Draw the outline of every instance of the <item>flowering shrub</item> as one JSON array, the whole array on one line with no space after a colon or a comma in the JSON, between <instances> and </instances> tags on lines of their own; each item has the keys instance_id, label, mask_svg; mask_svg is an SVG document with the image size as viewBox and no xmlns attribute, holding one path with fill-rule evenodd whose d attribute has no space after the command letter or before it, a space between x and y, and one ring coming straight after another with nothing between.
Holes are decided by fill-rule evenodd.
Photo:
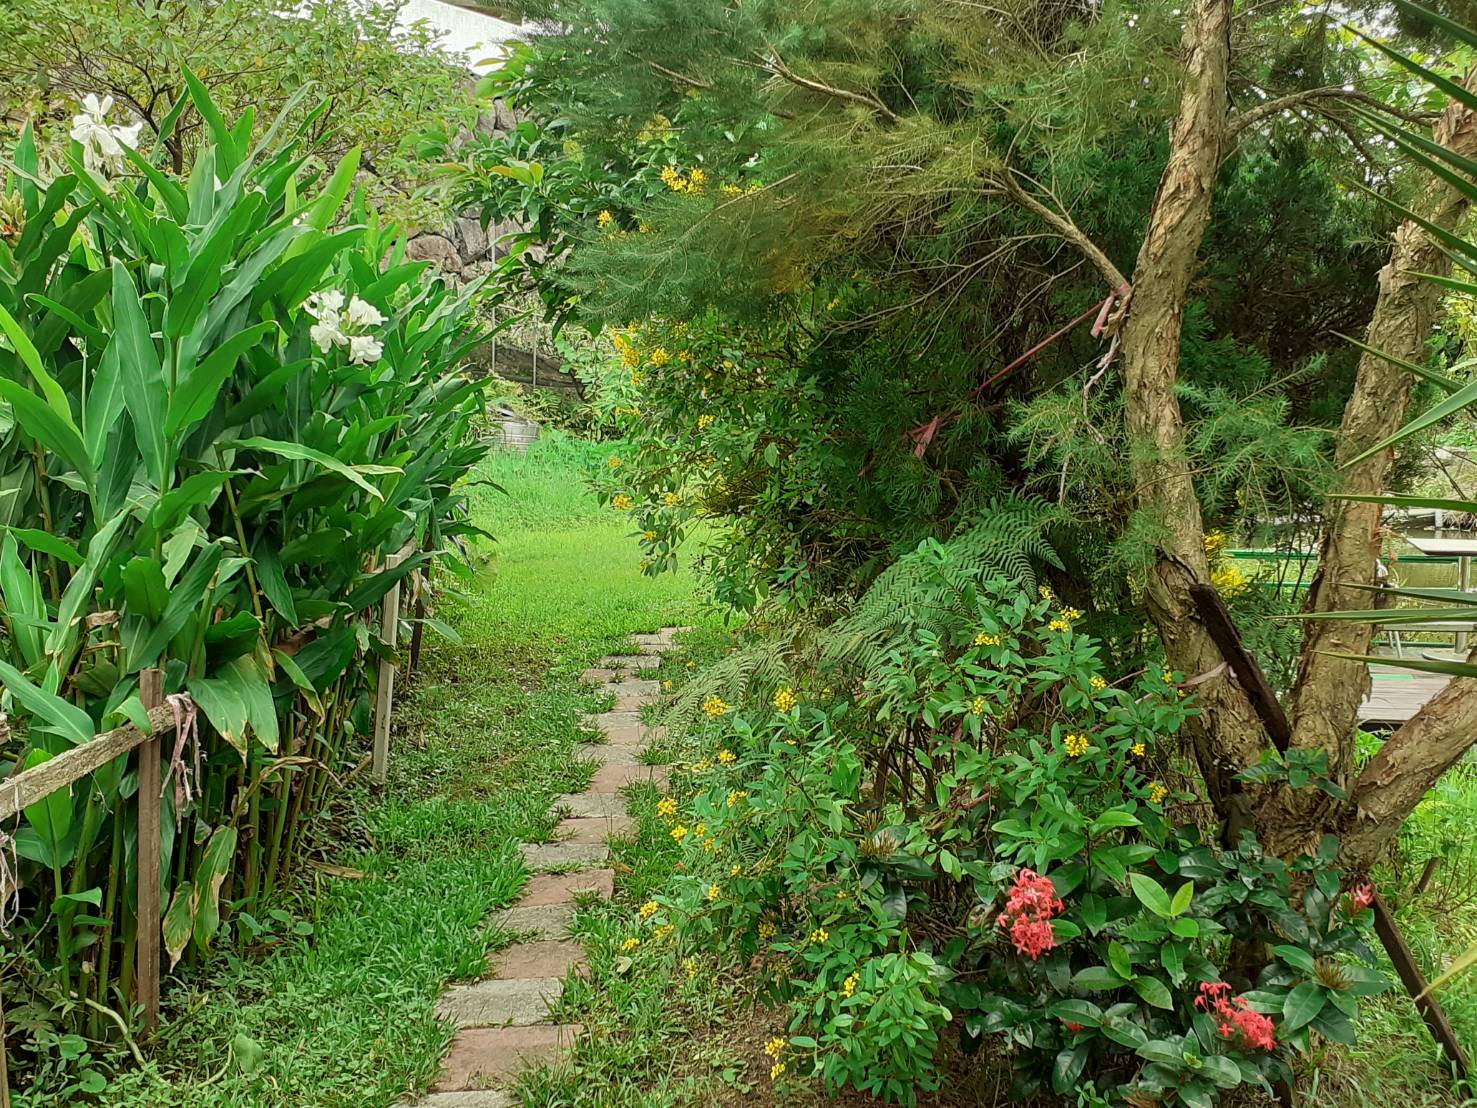
<instances>
[{"instance_id":1,"label":"flowering shrub","mask_svg":"<svg viewBox=\"0 0 1477 1108\"><path fill-rule=\"evenodd\" d=\"M715 716L704 727L706 749L658 809L687 854L682 882L652 913L690 944L717 945L761 967L768 990L791 1005L791 1030L777 1078L816 1077L830 1089L848 1085L907 1104L939 1082L934 1058L945 1035L992 1047L1013 1064L1019 1097L1041 1089L1199 1108L1243 1082L1264 1088L1290 1077L1288 1059L1317 1034L1352 1042L1356 998L1382 988L1362 941L1367 901L1358 890L1345 897L1330 838L1311 856L1289 862L1267 856L1249 837L1231 849L1213 843L1166 805L1191 798L1176 791L1175 739L1194 706L1177 675L1155 669L1111 686L1099 671L1097 645L1046 592L1029 596L995 582L978 590L972 620L943 636L922 633L893 651L881 675L842 695L810 687L845 675L821 675L778 689L761 707Z\"/></svg>"}]
</instances>

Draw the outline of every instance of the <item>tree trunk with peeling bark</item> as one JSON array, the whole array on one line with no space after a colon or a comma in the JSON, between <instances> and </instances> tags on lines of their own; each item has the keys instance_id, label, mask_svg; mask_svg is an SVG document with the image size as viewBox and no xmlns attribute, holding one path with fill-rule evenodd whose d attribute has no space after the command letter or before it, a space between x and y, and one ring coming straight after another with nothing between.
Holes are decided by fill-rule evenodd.
<instances>
[{"instance_id":1,"label":"tree trunk with peeling bark","mask_svg":"<svg viewBox=\"0 0 1477 1108\"><path fill-rule=\"evenodd\" d=\"M1183 419L1176 394L1183 316L1208 220L1228 130L1231 0L1196 0L1185 34L1186 76L1170 150L1133 275L1131 300L1122 331L1125 404L1138 506L1157 530L1156 552L1145 582L1145 601L1173 667L1191 676L1212 675L1196 687L1199 711L1190 728L1197 761L1230 840L1252 828L1269 848L1285 856L1315 845L1325 832L1341 836L1344 864L1357 870L1371 866L1423 795L1477 739L1477 681L1457 679L1391 738L1341 804L1311 789L1298 794L1276 785L1251 790L1235 778L1240 771L1258 763L1270 745L1266 722L1224 661L1194 602L1192 588L1210 582L1202 519L1184 443ZM1327 750L1333 777L1343 782L1353 766L1357 711L1368 681L1363 665L1326 657L1329 650L1363 653L1373 632L1355 621L1312 623L1293 700L1293 746ZM1401 226L1382 277L1380 297L1368 331L1368 345L1417 361L1439 302L1439 290L1416 274L1439 272L1445 256L1414 223ZM1370 607L1369 594L1351 586L1373 582L1380 507L1336 501L1329 514L1321 570L1310 602L1316 611ZM1346 407L1337 458L1345 462L1398 429L1406 415L1412 384L1408 373L1371 354L1361 360L1355 391ZM1436 138L1467 155L1477 153L1477 117L1455 104L1443 118ZM1346 468L1342 493L1379 493L1389 472L1390 451ZM1427 190L1421 213L1442 226L1454 226L1466 208L1456 191L1439 182Z\"/></svg>"},{"instance_id":2,"label":"tree trunk with peeling bark","mask_svg":"<svg viewBox=\"0 0 1477 1108\"><path fill-rule=\"evenodd\" d=\"M1131 462L1139 509L1151 515L1159 535L1155 559L1146 580L1145 601L1172 665L1192 677L1213 670L1223 662L1219 650L1195 612L1189 587L1209 580L1202 519L1189 463L1183 452L1183 421L1176 393L1183 314L1211 209L1227 128L1232 0L1196 0L1185 34L1186 78L1167 161L1132 278L1132 297L1122 331L1126 418L1133 451ZM1265 733L1250 701L1228 672L1197 687L1200 712L1191 729L1197 757L1212 799L1235 835L1251 822L1251 810L1233 775L1256 761L1265 746Z\"/></svg>"},{"instance_id":3,"label":"tree trunk with peeling bark","mask_svg":"<svg viewBox=\"0 0 1477 1108\"><path fill-rule=\"evenodd\" d=\"M1373 625L1358 621L1311 621L1306 625L1299 671L1290 704L1296 746L1327 749L1331 777L1345 786L1353 764L1358 707L1370 687L1366 664L1332 657L1332 653L1365 654L1372 643ZM1424 361L1426 343L1440 305L1441 288L1419 274L1444 274L1450 266L1443 250L1417 223L1405 221L1395 235L1389 262L1380 272L1380 293L1364 340L1368 346L1414 363ZM1387 359L1366 352L1359 363L1355 387L1342 416L1335 456L1341 478L1336 494L1377 495L1384 491L1394 452L1389 448L1350 467L1347 462L1396 432L1406 419L1415 378ZM1309 612L1372 609L1374 597L1364 586L1374 585L1382 505L1333 499L1328 502L1319 566L1306 606ZM1477 113L1453 101L1435 130L1434 140L1468 157L1477 156ZM1447 230L1455 227L1468 208L1466 196L1439 179L1428 188L1416 210L1429 221Z\"/></svg>"}]
</instances>

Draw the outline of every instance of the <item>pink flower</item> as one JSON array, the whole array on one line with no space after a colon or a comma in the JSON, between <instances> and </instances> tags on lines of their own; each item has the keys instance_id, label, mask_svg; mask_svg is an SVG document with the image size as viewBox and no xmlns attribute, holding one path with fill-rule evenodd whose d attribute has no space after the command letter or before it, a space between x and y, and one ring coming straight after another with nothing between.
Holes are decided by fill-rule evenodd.
<instances>
[{"instance_id":1,"label":"pink flower","mask_svg":"<svg viewBox=\"0 0 1477 1108\"><path fill-rule=\"evenodd\" d=\"M1375 890L1372 884L1367 882L1351 888L1349 896L1351 907L1351 914L1369 909L1374 904Z\"/></svg>"},{"instance_id":2,"label":"pink flower","mask_svg":"<svg viewBox=\"0 0 1477 1108\"><path fill-rule=\"evenodd\" d=\"M1215 1014L1219 1034L1225 1039L1231 1039L1240 1034L1244 1046L1269 1051L1276 1049L1275 1027L1271 1019L1250 1009L1249 1003L1244 996L1229 996L1231 986L1224 982L1202 983L1194 1003L1195 1008Z\"/></svg>"},{"instance_id":3,"label":"pink flower","mask_svg":"<svg viewBox=\"0 0 1477 1108\"><path fill-rule=\"evenodd\" d=\"M1018 875L999 920L1001 926L1009 928L1011 940L1019 953L1029 956L1034 960L1055 947L1056 942L1050 919L1066 907L1057 896L1055 888L1050 879L1029 869L1022 869Z\"/></svg>"}]
</instances>

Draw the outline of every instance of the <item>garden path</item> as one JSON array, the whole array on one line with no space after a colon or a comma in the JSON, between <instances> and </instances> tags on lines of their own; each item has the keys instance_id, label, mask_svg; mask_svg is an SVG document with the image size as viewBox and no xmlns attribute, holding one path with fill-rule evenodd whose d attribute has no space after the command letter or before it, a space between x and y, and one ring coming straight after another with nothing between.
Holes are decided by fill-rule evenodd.
<instances>
[{"instance_id":1,"label":"garden path","mask_svg":"<svg viewBox=\"0 0 1477 1108\"><path fill-rule=\"evenodd\" d=\"M459 1026L439 1079L415 1108L512 1108L516 1100L498 1087L510 1083L525 1066L558 1059L582 1032L581 1025L554 1023L548 1009L561 996L566 976L584 971L584 951L569 933L577 902L585 898L609 899L613 895L615 873L604 865L610 857L606 840L634 830L620 791L633 782L665 783L668 768L641 762L641 749L661 732L640 722L640 708L658 699L659 682L651 678L682 628L666 627L652 634L633 636L640 653L606 657L581 677L616 698L613 710L584 719L587 726L603 735L604 742L587 745L578 751L600 765L586 791L555 798L554 813L563 817L549 843L523 843L519 849L532 876L517 903L500 913L495 921L502 929L519 933L524 939L495 955L484 980L454 986L442 997L437 1014Z\"/></svg>"}]
</instances>

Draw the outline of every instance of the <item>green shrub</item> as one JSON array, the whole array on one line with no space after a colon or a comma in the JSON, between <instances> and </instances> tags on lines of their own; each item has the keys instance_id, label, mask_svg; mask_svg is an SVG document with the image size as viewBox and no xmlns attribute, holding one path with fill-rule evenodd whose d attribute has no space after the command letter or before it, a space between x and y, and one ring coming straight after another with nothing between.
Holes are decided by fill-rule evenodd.
<instances>
[{"instance_id":1,"label":"green shrub","mask_svg":"<svg viewBox=\"0 0 1477 1108\"><path fill-rule=\"evenodd\" d=\"M906 1103L939 1084L938 1051L945 1034L957 1034L968 1049L989 1043L1012 1063L1018 1097L1046 1089L1099 1102L1210 1105L1228 1088L1290 1080L1289 1058L1317 1035L1351 1043L1357 998L1383 988L1362 938L1369 913L1343 889L1332 838L1292 864L1265 855L1249 837L1231 848L1206 840L1194 822L1196 798L1176 788L1178 735L1195 706L1179 675L1152 669L1111 687L1101 676L1097 644L1072 626L1081 613L989 578L962 591L954 618L902 640L864 686L839 691L824 684L842 674L804 673L771 692L768 708L736 713L716 695L708 700L707 746L664 811L686 853L683 877L649 922L677 925L688 944L716 945L762 967L768 987L791 1007L790 1037L773 1048L777 1078L812 1074L830 1089L848 1085ZM1317 771L1296 763L1264 770L1297 779Z\"/></svg>"},{"instance_id":2,"label":"green shrub","mask_svg":"<svg viewBox=\"0 0 1477 1108\"><path fill-rule=\"evenodd\" d=\"M86 113L87 147L72 144L66 172L46 180L28 130L12 153L0 263L0 680L15 729L0 736L0 775L44 761L122 722L142 720L138 673L162 667L166 694L188 692L203 714L198 752L176 751L163 822L165 941L172 963L209 947L223 919L279 882L338 775L351 768L369 727L374 659L394 650L374 633L375 608L391 586L470 531L460 484L483 450L466 436L480 405L478 387L453 371L470 341L469 290L454 294L404 257L401 242L358 203L344 211L359 159L352 151L326 179L301 178L306 132L255 147L251 114L228 126L202 86L187 74L189 101L211 132L187 182L132 149L95 104ZM26 896L20 940L35 964L7 1005L13 1025L90 1024L94 1037L109 1027L74 997L126 1008L133 996L135 854L131 824L137 776L122 758L30 810L15 837ZM383 559L409 544L413 554L394 570Z\"/></svg>"}]
</instances>

